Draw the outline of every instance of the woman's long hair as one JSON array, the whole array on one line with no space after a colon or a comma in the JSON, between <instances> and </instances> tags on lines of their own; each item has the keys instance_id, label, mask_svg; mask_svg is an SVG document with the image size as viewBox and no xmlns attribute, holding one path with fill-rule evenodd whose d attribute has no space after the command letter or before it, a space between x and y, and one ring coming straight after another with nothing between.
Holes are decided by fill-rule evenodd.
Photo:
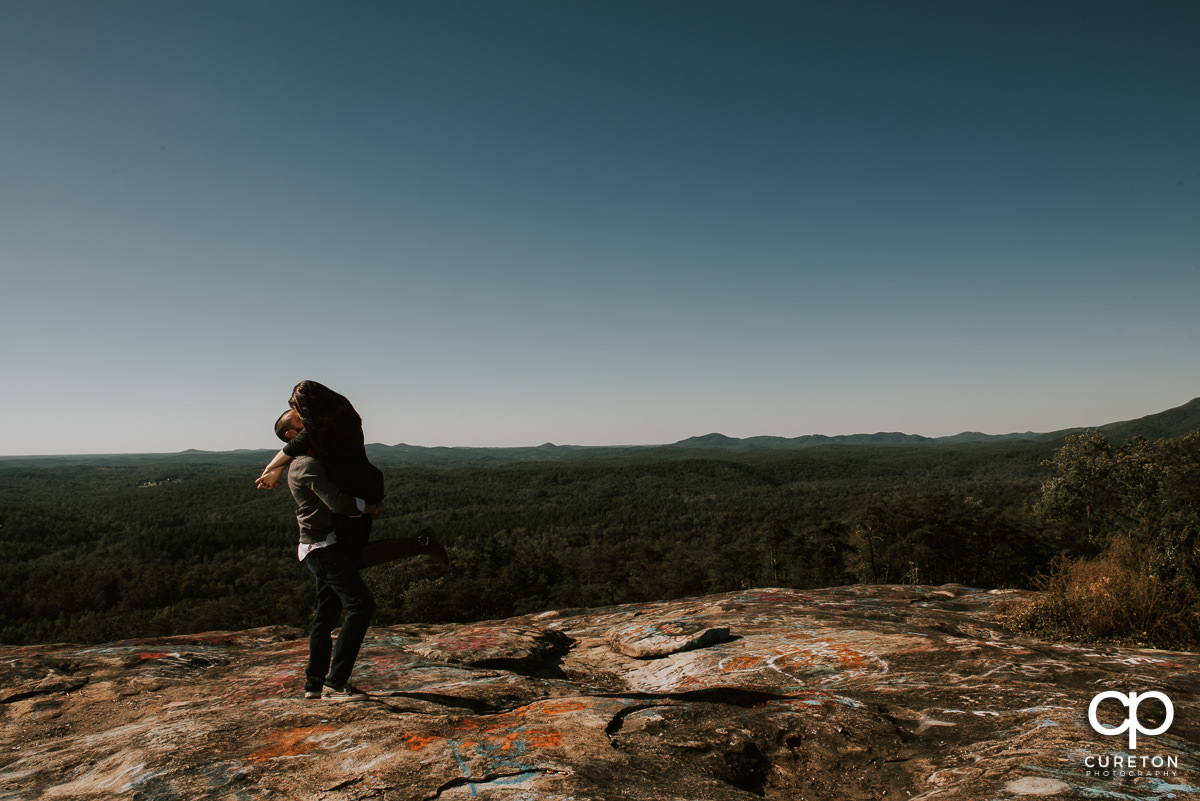
<instances>
[{"instance_id":1,"label":"woman's long hair","mask_svg":"<svg viewBox=\"0 0 1200 801\"><path fill-rule=\"evenodd\" d=\"M317 382L305 380L295 386L289 404L299 415L308 434L315 455L330 454L350 447L362 448L364 444L361 418L347 398Z\"/></svg>"}]
</instances>

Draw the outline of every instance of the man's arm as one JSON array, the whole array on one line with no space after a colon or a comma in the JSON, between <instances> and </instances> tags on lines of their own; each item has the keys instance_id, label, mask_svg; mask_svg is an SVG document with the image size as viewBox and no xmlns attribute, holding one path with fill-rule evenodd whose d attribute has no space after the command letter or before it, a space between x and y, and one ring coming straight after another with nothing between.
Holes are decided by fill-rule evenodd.
<instances>
[{"instance_id":1,"label":"man's arm","mask_svg":"<svg viewBox=\"0 0 1200 801\"><path fill-rule=\"evenodd\" d=\"M266 467L261 475L256 481L256 487L262 489L273 489L280 486L283 471L291 461L293 457L288 455L285 451L281 449Z\"/></svg>"},{"instance_id":2,"label":"man's arm","mask_svg":"<svg viewBox=\"0 0 1200 801\"><path fill-rule=\"evenodd\" d=\"M262 489L274 489L282 484L282 472L295 457L306 454L310 447L309 438L306 431L302 429L293 434L289 440L270 462L256 481L256 487Z\"/></svg>"}]
</instances>

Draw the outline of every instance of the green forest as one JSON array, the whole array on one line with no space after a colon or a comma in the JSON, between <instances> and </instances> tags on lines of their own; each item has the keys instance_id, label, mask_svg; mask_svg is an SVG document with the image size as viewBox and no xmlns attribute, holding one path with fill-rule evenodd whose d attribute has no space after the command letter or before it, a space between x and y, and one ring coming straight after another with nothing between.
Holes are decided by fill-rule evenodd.
<instances>
[{"instance_id":1,"label":"green forest","mask_svg":"<svg viewBox=\"0 0 1200 801\"><path fill-rule=\"evenodd\" d=\"M1099 431L1053 439L948 445L830 446L737 453L676 451L484 466L384 466L388 495L372 539L408 537L427 527L449 548L449 567L424 556L365 570L378 604L377 623L472 621L537 612L693 596L752 587L816 588L855 583L963 584L981 588L1040 587L1059 600L1069 596L1080 569L1127 570L1134 584L1152 575L1162 591L1185 599L1165 631L1127 631L1071 628L1066 603L1023 610L1012 623L1050 636L1140 638L1168 645L1188 645L1197 634L1193 595L1200 573L1196 539L1200 518L1200 436L1110 443ZM296 560L296 526L289 492L256 490L254 482L269 452L0 465L0 643L86 643L281 624L306 628L314 606L310 573Z\"/></svg>"}]
</instances>

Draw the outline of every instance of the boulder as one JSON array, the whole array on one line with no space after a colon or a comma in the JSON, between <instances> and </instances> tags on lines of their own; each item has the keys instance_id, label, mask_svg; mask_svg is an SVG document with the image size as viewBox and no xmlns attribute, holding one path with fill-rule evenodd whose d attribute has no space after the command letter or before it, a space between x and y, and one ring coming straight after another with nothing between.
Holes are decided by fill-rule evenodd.
<instances>
[{"instance_id":1,"label":"boulder","mask_svg":"<svg viewBox=\"0 0 1200 801\"><path fill-rule=\"evenodd\" d=\"M352 704L302 699L306 632L283 627L99 644L0 647L0 799L30 799L401 799L710 801L875 799L945 801L1044 797L1147 799L1200 797L1200 654L1047 642L1014 635L996 623L996 608L1024 595L951 586L854 586L815 591L759 589L706 597L539 615L471 625L406 625L371 629L353 678L372 698ZM652 638L728 632L658 656L628 655L609 641L639 631ZM1132 704L1127 694L1161 693ZM1128 743L1129 722L1135 722L1136 747Z\"/></svg>"},{"instance_id":2,"label":"boulder","mask_svg":"<svg viewBox=\"0 0 1200 801\"><path fill-rule=\"evenodd\" d=\"M609 645L620 653L637 658L654 658L710 645L729 639L730 633L728 627L712 627L686 620L652 621L619 626L609 630L604 637Z\"/></svg>"},{"instance_id":3,"label":"boulder","mask_svg":"<svg viewBox=\"0 0 1200 801\"><path fill-rule=\"evenodd\" d=\"M560 631L537 627L513 625L477 625L449 631L438 638L424 641L408 650L432 660L481 667L498 667L520 672L537 671L569 648L571 640Z\"/></svg>"}]
</instances>

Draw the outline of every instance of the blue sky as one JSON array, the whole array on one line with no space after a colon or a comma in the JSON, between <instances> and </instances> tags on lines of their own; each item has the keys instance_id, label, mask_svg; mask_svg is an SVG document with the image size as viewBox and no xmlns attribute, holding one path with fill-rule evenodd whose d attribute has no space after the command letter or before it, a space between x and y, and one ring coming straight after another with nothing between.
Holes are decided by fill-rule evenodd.
<instances>
[{"instance_id":1,"label":"blue sky","mask_svg":"<svg viewBox=\"0 0 1200 801\"><path fill-rule=\"evenodd\" d=\"M485 446L661 443L716 431L732 436L1043 431L1142 417L1199 397L1200 295L1200 4L1193 2L358 2L0 2L0 376L1 454L160 452L274 447L270 427L299 379L316 379L349 396L364 416L368 442Z\"/></svg>"}]
</instances>

